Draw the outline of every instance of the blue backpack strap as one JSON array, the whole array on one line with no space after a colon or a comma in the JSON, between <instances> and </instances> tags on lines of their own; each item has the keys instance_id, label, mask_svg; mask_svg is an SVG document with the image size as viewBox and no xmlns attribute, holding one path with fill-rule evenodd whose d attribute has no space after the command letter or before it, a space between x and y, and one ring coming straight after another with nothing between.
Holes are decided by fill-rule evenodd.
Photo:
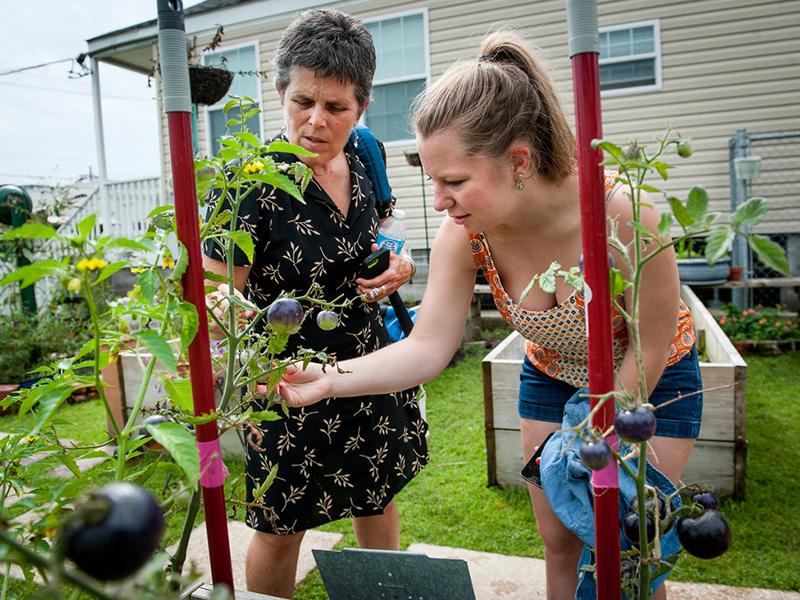
<instances>
[{"instance_id":1,"label":"blue backpack strap","mask_svg":"<svg viewBox=\"0 0 800 600\"><path fill-rule=\"evenodd\" d=\"M386 171L386 165L382 148L377 139L368 127L359 124L355 127L350 139L354 146L356 154L364 166L375 193L377 208L383 208L392 203L392 191Z\"/></svg>"}]
</instances>

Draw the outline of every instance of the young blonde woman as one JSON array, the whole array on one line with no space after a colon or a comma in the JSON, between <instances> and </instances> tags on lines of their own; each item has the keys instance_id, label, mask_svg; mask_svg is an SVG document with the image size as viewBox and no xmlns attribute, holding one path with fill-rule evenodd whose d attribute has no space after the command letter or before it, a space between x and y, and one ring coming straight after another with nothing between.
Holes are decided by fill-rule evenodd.
<instances>
[{"instance_id":1,"label":"young blonde woman","mask_svg":"<svg viewBox=\"0 0 800 600\"><path fill-rule=\"evenodd\" d=\"M549 432L560 428L565 401L588 382L584 295L559 281L554 295L537 287L520 303L519 298L534 274L544 272L553 260L566 267L578 265L582 250L574 139L549 77L529 45L510 32L497 32L485 38L478 58L452 67L418 99L414 123L422 165L433 183L435 209L447 213L434 241L427 287L415 328L409 338L368 356L341 363L342 371L312 367L287 373L279 387L282 397L293 406L308 405L323 397L341 397L400 389L432 379L444 368L460 342L477 270L483 268L501 316L527 339L519 402L523 456L528 458ZM677 395L674 390L691 391L701 388L690 313L681 302L675 257L669 250L650 262L644 272L641 299L641 331L646 377L651 393L650 402L657 405ZM548 599L575 598L576 568L583 543L560 522L540 489L528 487L545 551ZM695 396L657 411L658 429L652 441L659 469L673 481L679 480L699 430L702 400ZM623 320L614 314L614 355L618 388L636 391L638 378ZM630 238L631 205L623 189L612 187L613 177L607 184L607 215L618 220L623 241ZM659 217L654 210L644 210L643 223L654 231Z\"/></svg>"}]
</instances>

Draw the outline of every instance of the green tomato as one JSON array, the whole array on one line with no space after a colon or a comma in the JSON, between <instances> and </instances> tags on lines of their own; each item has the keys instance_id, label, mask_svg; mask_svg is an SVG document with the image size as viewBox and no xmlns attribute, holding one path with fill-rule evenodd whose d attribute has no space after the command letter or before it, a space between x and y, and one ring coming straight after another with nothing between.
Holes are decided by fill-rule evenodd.
<instances>
[{"instance_id":1,"label":"green tomato","mask_svg":"<svg viewBox=\"0 0 800 600\"><path fill-rule=\"evenodd\" d=\"M337 327L339 319L337 313L327 310L323 310L318 313L316 318L318 326L325 331L329 331L334 329Z\"/></svg>"},{"instance_id":2,"label":"green tomato","mask_svg":"<svg viewBox=\"0 0 800 600\"><path fill-rule=\"evenodd\" d=\"M689 141L685 139L683 139L678 142L677 149L677 153L680 157L685 158L689 158L693 153L693 149Z\"/></svg>"}]
</instances>

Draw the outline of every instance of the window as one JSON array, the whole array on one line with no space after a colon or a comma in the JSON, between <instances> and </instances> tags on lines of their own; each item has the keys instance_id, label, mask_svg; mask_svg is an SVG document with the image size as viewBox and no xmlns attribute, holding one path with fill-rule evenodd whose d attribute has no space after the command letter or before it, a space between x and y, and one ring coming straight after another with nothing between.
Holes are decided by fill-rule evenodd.
<instances>
[{"instance_id":1,"label":"window","mask_svg":"<svg viewBox=\"0 0 800 600\"><path fill-rule=\"evenodd\" d=\"M656 90L661 88L660 57L660 35L658 21L600 28L600 78L601 92L626 93Z\"/></svg>"},{"instance_id":2,"label":"window","mask_svg":"<svg viewBox=\"0 0 800 600\"><path fill-rule=\"evenodd\" d=\"M364 23L373 37L377 58L377 68L373 85L373 96L365 115L366 125L384 142L413 139L409 119L409 109L412 101L423 89L427 80L426 42L424 13L417 12L396 17Z\"/></svg>"},{"instance_id":3,"label":"window","mask_svg":"<svg viewBox=\"0 0 800 600\"><path fill-rule=\"evenodd\" d=\"M209 152L215 152L219 149L219 139L227 133L226 119L222 109L229 100L231 95L240 96L248 96L258 101L260 88L258 76L254 73L258 72L257 49L256 44L230 49L203 56L205 65L222 66L235 73L233 81L227 95L215 105L208 107L208 126ZM260 115L255 115L247 120L247 128L257 136L261 135ZM228 113L228 119L235 118L238 114L238 110L234 109ZM253 73L245 75L241 72Z\"/></svg>"}]
</instances>

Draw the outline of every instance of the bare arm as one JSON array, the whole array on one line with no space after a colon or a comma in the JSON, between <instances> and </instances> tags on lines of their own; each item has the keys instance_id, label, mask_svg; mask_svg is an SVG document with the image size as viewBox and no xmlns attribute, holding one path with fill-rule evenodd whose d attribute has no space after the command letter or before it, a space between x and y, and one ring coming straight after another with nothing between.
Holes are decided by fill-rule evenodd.
<instances>
[{"instance_id":1,"label":"bare arm","mask_svg":"<svg viewBox=\"0 0 800 600\"><path fill-rule=\"evenodd\" d=\"M409 337L367 356L338 363L344 373L328 368L323 373L319 365L312 365L306 371L294 370L287 373L279 387L279 391L288 404L296 406L311 404L322 398L332 396L351 396L392 392L426 382L440 373L445 367L460 343L474 285L476 269L472 260L466 233L449 219L445 219L433 243L427 286L416 323Z\"/></svg>"},{"instance_id":2,"label":"bare arm","mask_svg":"<svg viewBox=\"0 0 800 600\"><path fill-rule=\"evenodd\" d=\"M639 301L639 327L644 368L648 394L655 388L665 367L671 343L676 333L680 296L680 287L674 250L670 247L646 264L642 272ZM629 343L618 374L618 386L638 396L639 380L633 345ZM621 189L612 200L609 207L610 211L618 213L620 225L619 235L623 242L629 242L633 237L633 231L625 225L632 217L629 200ZM660 214L653 208L644 205L641 210L640 219L649 230L656 231ZM625 304L628 311L632 308L632 288L625 293ZM627 279L632 280L632 273L624 273Z\"/></svg>"}]
</instances>

